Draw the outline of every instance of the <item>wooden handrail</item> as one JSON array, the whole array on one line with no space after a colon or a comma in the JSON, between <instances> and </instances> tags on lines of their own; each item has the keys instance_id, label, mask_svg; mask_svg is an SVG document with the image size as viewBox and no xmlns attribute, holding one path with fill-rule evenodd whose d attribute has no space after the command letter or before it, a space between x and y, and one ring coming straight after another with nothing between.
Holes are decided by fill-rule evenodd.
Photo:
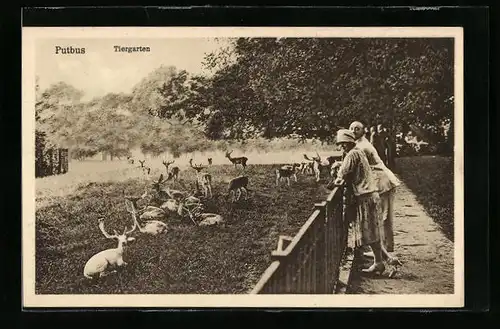
<instances>
[{"instance_id":1,"label":"wooden handrail","mask_svg":"<svg viewBox=\"0 0 500 329\"><path fill-rule=\"evenodd\" d=\"M273 261L263 274L259 281L252 290L250 294L256 294L263 289L265 285L270 279L278 269L280 265L280 261Z\"/></svg>"},{"instance_id":2,"label":"wooden handrail","mask_svg":"<svg viewBox=\"0 0 500 329\"><path fill-rule=\"evenodd\" d=\"M332 190L325 201L315 204L315 209L296 235L292 238L285 236L280 236L277 249L271 252L272 263L265 271L256 286L252 289L251 294L268 293L300 293L316 291L321 294L334 289L339 271L338 267L345 251L346 231L336 231L332 225L338 225L338 220L342 220L343 202L342 198L336 201L341 203L335 205L331 204L336 196L343 191L343 186L339 185ZM331 214L338 214L339 208L331 208L332 205L341 207L340 219L336 217L331 221ZM312 263L309 257L320 258ZM282 239L286 239L289 244L285 247ZM318 232L325 232L321 233L318 237ZM332 246L337 246L332 250Z\"/></svg>"}]
</instances>

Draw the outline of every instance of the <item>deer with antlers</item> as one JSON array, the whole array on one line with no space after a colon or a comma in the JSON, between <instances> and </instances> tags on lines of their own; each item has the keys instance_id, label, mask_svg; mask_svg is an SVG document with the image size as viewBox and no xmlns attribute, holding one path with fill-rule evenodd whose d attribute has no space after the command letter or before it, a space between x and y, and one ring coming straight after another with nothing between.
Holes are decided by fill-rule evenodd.
<instances>
[{"instance_id":1,"label":"deer with antlers","mask_svg":"<svg viewBox=\"0 0 500 329\"><path fill-rule=\"evenodd\" d=\"M167 225L163 222L156 220L148 220L142 225L138 223L137 216L138 212L134 204L131 200L126 199L125 203L126 203L127 212L131 213L133 221L138 228L141 233L145 233L153 235L156 235L167 232ZM141 216L141 220L143 216L144 212Z\"/></svg>"},{"instance_id":2,"label":"deer with antlers","mask_svg":"<svg viewBox=\"0 0 500 329\"><path fill-rule=\"evenodd\" d=\"M83 272L85 277L89 279L94 279L103 277L115 272L116 272L116 268L122 267L127 265L123 258L128 243L134 241L135 237L128 237L135 230L137 226L135 221L130 231L125 227L122 234L118 234L116 230L114 230L114 234L107 233L104 227L104 218L99 218L98 223L98 227L106 238L111 239L116 239L118 242L118 247L104 250L96 254L89 259L86 264Z\"/></svg>"},{"instance_id":3,"label":"deer with antlers","mask_svg":"<svg viewBox=\"0 0 500 329\"><path fill-rule=\"evenodd\" d=\"M170 168L170 170L169 171L169 166L175 162L175 160L169 161L163 160L162 162L166 169L167 178L166 181L173 179L175 181L179 180L178 179L178 176L180 171L179 167L175 166Z\"/></svg>"},{"instance_id":4,"label":"deer with antlers","mask_svg":"<svg viewBox=\"0 0 500 329\"><path fill-rule=\"evenodd\" d=\"M322 160L322 159L318 152L316 152L317 157L313 157L309 158L306 154L304 154L304 158L309 161L313 162L313 169L315 177L317 182L320 181L320 176L322 168L329 166L330 164L328 160Z\"/></svg>"},{"instance_id":5,"label":"deer with antlers","mask_svg":"<svg viewBox=\"0 0 500 329\"><path fill-rule=\"evenodd\" d=\"M238 164L240 165L245 169L247 165L248 158L244 156L240 157L231 157L233 150L229 151L231 152L226 152L225 155L226 159L227 157L234 165L235 167L235 169Z\"/></svg>"},{"instance_id":6,"label":"deer with antlers","mask_svg":"<svg viewBox=\"0 0 500 329\"><path fill-rule=\"evenodd\" d=\"M162 187L162 184L166 182L167 180L168 179L164 179L164 175L160 173L160 176L158 180L151 183L152 188L156 194L157 199L161 200L159 201L164 201L168 199L182 200L186 197L186 193L182 191L177 190L173 190L168 187ZM145 194L150 195L150 194L146 188Z\"/></svg>"},{"instance_id":7,"label":"deer with antlers","mask_svg":"<svg viewBox=\"0 0 500 329\"><path fill-rule=\"evenodd\" d=\"M196 176L197 182L196 180L197 188L202 190L205 198L213 197L212 192L212 178L211 174L202 172L201 171L207 167L205 167L201 165L193 165L193 160L192 157L189 161L190 166L195 170L197 174Z\"/></svg>"}]
</instances>

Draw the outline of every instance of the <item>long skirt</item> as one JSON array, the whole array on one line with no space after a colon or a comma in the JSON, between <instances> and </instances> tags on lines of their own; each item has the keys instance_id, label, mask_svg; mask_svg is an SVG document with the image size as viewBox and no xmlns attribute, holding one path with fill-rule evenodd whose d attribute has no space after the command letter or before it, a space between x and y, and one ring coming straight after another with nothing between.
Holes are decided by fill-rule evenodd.
<instances>
[{"instance_id":1,"label":"long skirt","mask_svg":"<svg viewBox=\"0 0 500 329\"><path fill-rule=\"evenodd\" d=\"M371 244L376 243L381 241L380 232L380 198L379 193L375 192L355 197L356 207L355 209L356 215L352 223L351 245L357 248Z\"/></svg>"},{"instance_id":2,"label":"long skirt","mask_svg":"<svg viewBox=\"0 0 500 329\"><path fill-rule=\"evenodd\" d=\"M391 189L390 191L380 194L380 209L381 213L380 220L380 231L381 241L385 248L389 252L394 252L394 234L393 229L394 213L394 209L395 189Z\"/></svg>"}]
</instances>

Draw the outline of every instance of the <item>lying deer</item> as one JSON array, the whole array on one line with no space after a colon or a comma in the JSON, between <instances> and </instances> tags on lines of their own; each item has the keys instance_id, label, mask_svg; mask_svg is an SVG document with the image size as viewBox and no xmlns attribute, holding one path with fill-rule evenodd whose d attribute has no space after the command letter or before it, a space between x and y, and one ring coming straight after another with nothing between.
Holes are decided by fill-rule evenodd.
<instances>
[{"instance_id":1,"label":"lying deer","mask_svg":"<svg viewBox=\"0 0 500 329\"><path fill-rule=\"evenodd\" d=\"M290 186L290 178L293 177L296 183L297 181L297 170L300 166L300 164L294 164L290 165L285 165L281 167L276 169L275 174L276 172L276 184L278 187L280 180L284 180L287 181L287 185Z\"/></svg>"},{"instance_id":2,"label":"lying deer","mask_svg":"<svg viewBox=\"0 0 500 329\"><path fill-rule=\"evenodd\" d=\"M241 157L231 157L231 153L234 151L232 149L230 152L226 152L225 157L227 158L234 164L235 168L239 164L245 169L247 165L248 158L243 156Z\"/></svg>"},{"instance_id":3,"label":"lying deer","mask_svg":"<svg viewBox=\"0 0 500 329\"><path fill-rule=\"evenodd\" d=\"M185 203L179 207L179 215L184 217L185 213L192 221L195 225L202 226L207 226L224 223L224 220L221 215L213 213L203 213L203 204L196 205L195 203L194 207L190 207Z\"/></svg>"},{"instance_id":4,"label":"lying deer","mask_svg":"<svg viewBox=\"0 0 500 329\"><path fill-rule=\"evenodd\" d=\"M111 249L107 249L100 252L91 257L87 262L84 268L84 276L89 279L94 279L103 277L115 272L118 267L126 266L127 264L123 259L123 257L127 244L135 240L135 238L127 236L130 234L136 229L137 225L135 220L132 229L128 230L125 228L122 234L118 234L116 230L114 230L114 234L110 234L105 231L104 224L104 219L100 218L98 221L98 226L105 237L111 239L116 239L118 242L118 247Z\"/></svg>"},{"instance_id":5,"label":"lying deer","mask_svg":"<svg viewBox=\"0 0 500 329\"><path fill-rule=\"evenodd\" d=\"M167 225L163 222L156 220L149 220L145 222L143 226L138 222L137 217L138 212L131 200L125 200L127 211L132 214L132 218L135 224L139 228L139 232L154 235L167 232ZM140 216L142 220L142 218L145 213Z\"/></svg>"},{"instance_id":6,"label":"lying deer","mask_svg":"<svg viewBox=\"0 0 500 329\"><path fill-rule=\"evenodd\" d=\"M127 160L129 164L134 164L134 160L135 159L131 158L131 156L127 156Z\"/></svg>"},{"instance_id":7,"label":"lying deer","mask_svg":"<svg viewBox=\"0 0 500 329\"><path fill-rule=\"evenodd\" d=\"M200 165L193 165L193 161L192 157L189 161L190 166L196 171L197 186L199 189L200 187L203 192L205 198L212 198L212 178L211 174L200 172L205 168L207 168Z\"/></svg>"},{"instance_id":8,"label":"lying deer","mask_svg":"<svg viewBox=\"0 0 500 329\"><path fill-rule=\"evenodd\" d=\"M154 181L151 185L152 189L157 193L157 196L159 200L164 201L168 199L172 199L179 200L183 199L186 197L186 193L181 191L176 190L172 190L168 187L163 188L160 186L168 180L164 178L163 174L160 174L158 181Z\"/></svg>"},{"instance_id":9,"label":"lying deer","mask_svg":"<svg viewBox=\"0 0 500 329\"><path fill-rule=\"evenodd\" d=\"M168 162L164 160L162 162L166 169L167 178L166 181L173 179L175 181L179 180L178 179L178 176L180 171L179 167L175 166L169 169L169 166L175 162L175 160L169 161Z\"/></svg>"},{"instance_id":10,"label":"lying deer","mask_svg":"<svg viewBox=\"0 0 500 329\"><path fill-rule=\"evenodd\" d=\"M248 189L249 178L246 176L240 176L231 180L228 185L228 191L227 196L231 195L231 198L232 202L238 201L242 195L242 191L244 191L246 201L248 198L248 191L251 189Z\"/></svg>"}]
</instances>

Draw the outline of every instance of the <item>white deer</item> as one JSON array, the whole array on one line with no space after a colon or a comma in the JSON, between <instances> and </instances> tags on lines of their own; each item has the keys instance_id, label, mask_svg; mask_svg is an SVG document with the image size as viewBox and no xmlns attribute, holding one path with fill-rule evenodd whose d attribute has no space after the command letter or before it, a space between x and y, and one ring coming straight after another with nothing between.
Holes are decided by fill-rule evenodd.
<instances>
[{"instance_id":1,"label":"white deer","mask_svg":"<svg viewBox=\"0 0 500 329\"><path fill-rule=\"evenodd\" d=\"M127 264L123 259L125 248L129 242L135 241L134 237L127 236L132 233L137 228L136 221L131 229L127 231L125 226L123 234L118 234L116 230L114 230L114 234L107 233L104 228L104 219L100 218L98 221L98 226L105 237L111 239L116 239L118 242L118 247L104 250L96 254L89 259L86 264L83 272L85 277L89 279L94 279L103 277L115 272L118 267L126 266Z\"/></svg>"}]
</instances>

